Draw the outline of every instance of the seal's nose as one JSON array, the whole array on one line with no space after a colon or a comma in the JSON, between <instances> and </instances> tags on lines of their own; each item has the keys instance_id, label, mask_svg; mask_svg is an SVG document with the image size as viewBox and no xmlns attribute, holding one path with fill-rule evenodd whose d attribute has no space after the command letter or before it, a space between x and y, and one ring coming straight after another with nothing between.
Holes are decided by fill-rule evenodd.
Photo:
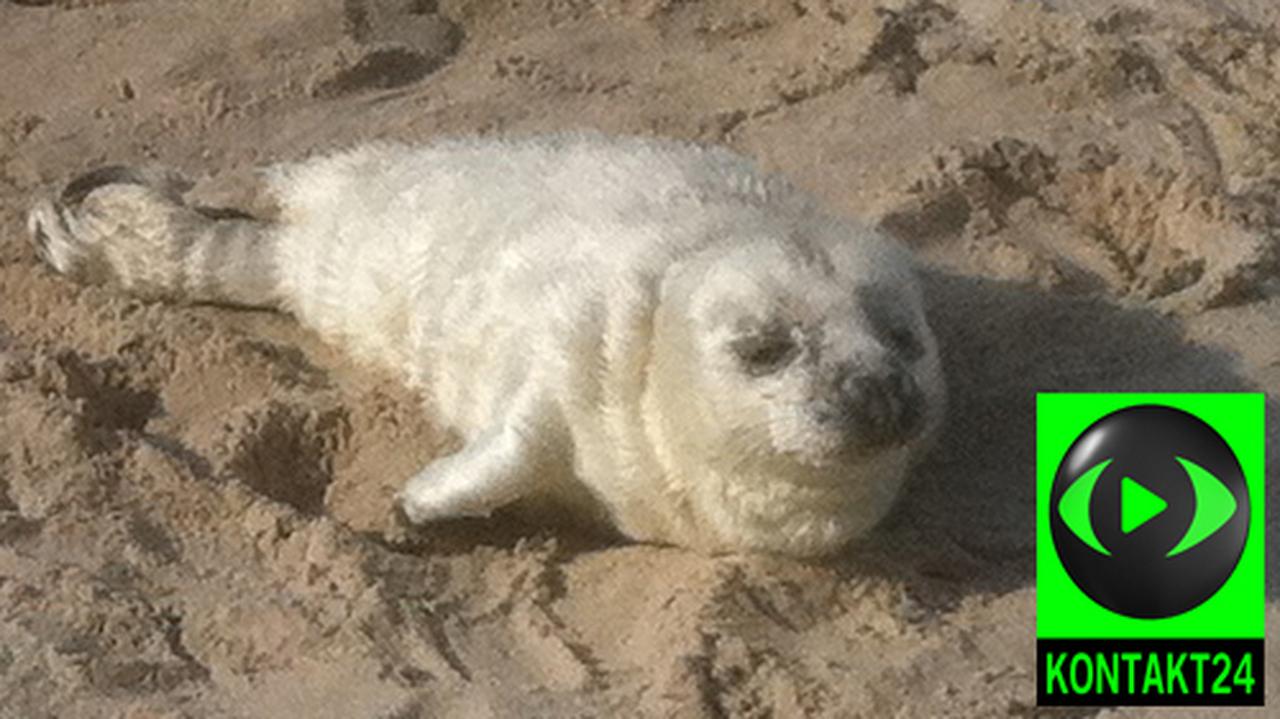
<instances>
[{"instance_id":1,"label":"seal's nose","mask_svg":"<svg viewBox=\"0 0 1280 719\"><path fill-rule=\"evenodd\" d=\"M851 367L842 368L837 373L828 397L821 398L813 404L816 420L825 424L837 423L845 427L856 445L863 448L876 448L901 444L913 438L922 428L924 416L924 396L916 381L904 367L896 363L874 370Z\"/></svg>"}]
</instances>

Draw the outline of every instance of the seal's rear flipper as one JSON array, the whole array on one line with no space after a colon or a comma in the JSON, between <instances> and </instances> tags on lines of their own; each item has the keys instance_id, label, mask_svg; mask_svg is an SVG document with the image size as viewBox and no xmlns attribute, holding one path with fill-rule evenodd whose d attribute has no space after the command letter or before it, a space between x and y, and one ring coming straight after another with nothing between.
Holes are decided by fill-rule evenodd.
<instances>
[{"instance_id":1,"label":"seal's rear flipper","mask_svg":"<svg viewBox=\"0 0 1280 719\"><path fill-rule=\"evenodd\" d=\"M241 216L219 217L186 205L181 197L191 184L171 171L115 166L100 168L70 181L56 197L38 200L28 216L28 233L39 257L57 271L81 282L119 286L138 296L195 302L208 302L256 307L277 307L279 303L274 265L274 225Z\"/></svg>"}]
</instances>

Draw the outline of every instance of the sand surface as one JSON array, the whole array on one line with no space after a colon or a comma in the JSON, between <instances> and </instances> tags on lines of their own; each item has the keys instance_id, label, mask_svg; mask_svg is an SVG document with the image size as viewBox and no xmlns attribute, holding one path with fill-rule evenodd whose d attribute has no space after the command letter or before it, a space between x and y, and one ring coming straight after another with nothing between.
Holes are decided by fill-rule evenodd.
<instances>
[{"instance_id":1,"label":"sand surface","mask_svg":"<svg viewBox=\"0 0 1280 719\"><path fill-rule=\"evenodd\" d=\"M226 0L0 0L0 717L837 717L1040 716L1034 707L1033 392L1076 389L1250 389L1268 392L1270 486L1268 703L1280 708L1280 477L1280 282L1280 11L1270 1L826 0ZM416 468L455 445L392 379L352 363L282 315L147 303L70 283L41 267L25 240L23 214L34 196L102 163L170 165L195 180L200 201L253 207L251 168L373 138L424 139L452 133L509 133L573 128L665 135L727 144L792 177L839 211L871 218L906 241L934 268L927 283L952 389L951 423L891 517L872 537L825 563L754 556L712 558L672 548L630 545L502 518L408 531L394 520L390 495ZM1197 716L1193 713L1084 709L1054 716Z\"/></svg>"}]
</instances>

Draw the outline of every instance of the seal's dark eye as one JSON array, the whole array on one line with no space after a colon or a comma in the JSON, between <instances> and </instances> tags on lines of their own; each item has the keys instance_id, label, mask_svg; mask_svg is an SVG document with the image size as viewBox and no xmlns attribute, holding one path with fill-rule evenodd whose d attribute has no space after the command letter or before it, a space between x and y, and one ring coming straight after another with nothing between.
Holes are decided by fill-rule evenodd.
<instances>
[{"instance_id":1,"label":"seal's dark eye","mask_svg":"<svg viewBox=\"0 0 1280 719\"><path fill-rule=\"evenodd\" d=\"M729 345L731 350L741 363L745 371L752 376L763 376L777 371L789 363L796 354L798 348L795 342L787 333L779 331L769 331L761 333L755 333L735 339Z\"/></svg>"},{"instance_id":2,"label":"seal's dark eye","mask_svg":"<svg viewBox=\"0 0 1280 719\"><path fill-rule=\"evenodd\" d=\"M892 348L903 358L909 361L918 359L924 355L924 347L922 339L911 328L900 325L892 325L884 330L885 338Z\"/></svg>"}]
</instances>

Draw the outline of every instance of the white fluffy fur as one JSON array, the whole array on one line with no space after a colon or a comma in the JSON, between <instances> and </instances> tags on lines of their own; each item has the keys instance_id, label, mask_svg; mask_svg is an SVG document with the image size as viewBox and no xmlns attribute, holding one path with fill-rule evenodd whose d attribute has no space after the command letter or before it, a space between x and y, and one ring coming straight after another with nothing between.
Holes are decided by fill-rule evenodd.
<instances>
[{"instance_id":1,"label":"white fluffy fur","mask_svg":"<svg viewBox=\"0 0 1280 719\"><path fill-rule=\"evenodd\" d=\"M735 153L666 141L570 135L514 141L465 140L425 146L370 145L271 171L271 183L284 212L270 236L275 242L276 294L286 309L362 358L392 365L427 395L431 410L467 442L461 452L429 464L400 494L405 513L414 521L487 512L520 496L589 494L627 536L720 551L761 550L806 555L829 552L869 528L885 513L913 457L941 414L943 388L935 344L926 324L909 257L900 247L866 227L832 218L788 183L764 176ZM873 330L857 291L870 286L888 292L924 349L908 370L923 392L928 428L909 442L868 453L841 453L842 436L812 421L809 405L822 393L819 370L835 360L871 367L893 353ZM744 376L726 348L747 318L781 317L791 332L809 343L793 369L765 378Z\"/></svg>"}]
</instances>

